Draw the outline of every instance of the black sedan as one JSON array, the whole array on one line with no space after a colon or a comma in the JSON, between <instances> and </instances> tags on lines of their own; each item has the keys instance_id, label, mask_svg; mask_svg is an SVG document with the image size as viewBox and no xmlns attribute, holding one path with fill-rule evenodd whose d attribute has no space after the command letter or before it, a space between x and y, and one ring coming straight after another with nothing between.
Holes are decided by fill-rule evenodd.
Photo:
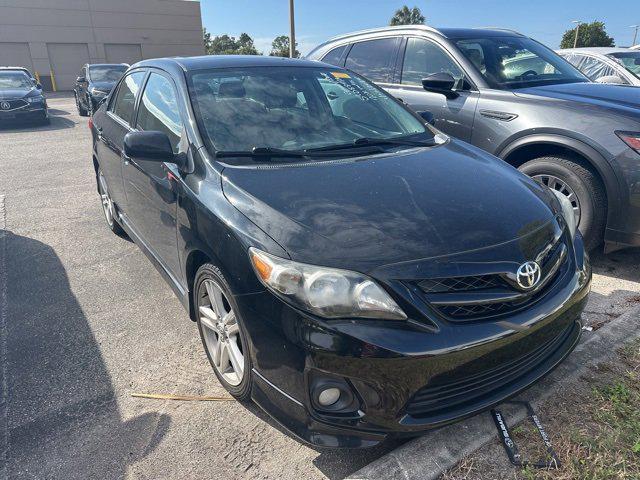
<instances>
[{"instance_id":1,"label":"black sedan","mask_svg":"<svg viewBox=\"0 0 640 480\"><path fill-rule=\"evenodd\" d=\"M107 225L114 233L131 236L167 280L197 325L210 363L221 384L238 400L251 398L302 440L321 446L362 447L375 445L389 435L414 435L483 410L521 391L552 369L575 347L580 335L580 318L590 286L591 271L570 202L484 151L443 135L389 94L350 71L317 62L265 57L211 57L149 60L133 65L92 118L93 162Z\"/></svg>"},{"instance_id":2,"label":"black sedan","mask_svg":"<svg viewBox=\"0 0 640 480\"><path fill-rule=\"evenodd\" d=\"M40 123L49 124L49 117L47 103L40 86L21 69L12 70L10 69L0 69L0 124L13 124L20 121L34 121Z\"/></svg>"},{"instance_id":3,"label":"black sedan","mask_svg":"<svg viewBox=\"0 0 640 480\"><path fill-rule=\"evenodd\" d=\"M91 115L102 100L107 96L129 66L128 64L85 64L78 78L74 87L74 94L78 113L83 116Z\"/></svg>"}]
</instances>

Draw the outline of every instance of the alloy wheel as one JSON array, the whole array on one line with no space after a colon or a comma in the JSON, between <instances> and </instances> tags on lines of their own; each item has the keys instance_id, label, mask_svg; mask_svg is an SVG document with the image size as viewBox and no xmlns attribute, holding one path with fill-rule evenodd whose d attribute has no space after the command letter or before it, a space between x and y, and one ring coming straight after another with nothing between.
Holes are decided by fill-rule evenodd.
<instances>
[{"instance_id":1,"label":"alloy wheel","mask_svg":"<svg viewBox=\"0 0 640 480\"><path fill-rule=\"evenodd\" d=\"M200 286L198 313L207 350L214 366L222 378L232 386L237 386L242 382L244 375L244 350L236 316L225 294L219 284L211 279L205 279Z\"/></svg>"},{"instance_id":2,"label":"alloy wheel","mask_svg":"<svg viewBox=\"0 0 640 480\"><path fill-rule=\"evenodd\" d=\"M533 175L533 179L546 186L564 195L570 202L572 206L577 225L579 225L581 214L581 209L578 197L572 188L565 182L561 179L555 176L546 174Z\"/></svg>"},{"instance_id":3,"label":"alloy wheel","mask_svg":"<svg viewBox=\"0 0 640 480\"><path fill-rule=\"evenodd\" d=\"M106 220L109 226L113 227L114 223L115 209L112 199L110 197L107 186L106 181L102 172L100 170L99 175L99 187L103 210Z\"/></svg>"}]
</instances>

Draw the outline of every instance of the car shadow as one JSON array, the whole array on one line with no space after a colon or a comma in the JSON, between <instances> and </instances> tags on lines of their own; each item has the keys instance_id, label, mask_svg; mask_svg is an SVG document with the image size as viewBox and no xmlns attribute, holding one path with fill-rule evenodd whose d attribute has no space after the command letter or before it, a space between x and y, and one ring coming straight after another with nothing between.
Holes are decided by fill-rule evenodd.
<instances>
[{"instance_id":1,"label":"car shadow","mask_svg":"<svg viewBox=\"0 0 640 480\"><path fill-rule=\"evenodd\" d=\"M119 410L113 385L96 339L83 311L71 290L66 271L52 247L37 240L0 229L0 302L4 302L0 332L3 338L0 345L5 399L0 406L2 416L6 423L4 442L6 478L125 478L127 467L150 453L161 441L170 425L170 416L151 412L125 420Z\"/></svg>"},{"instance_id":2,"label":"car shadow","mask_svg":"<svg viewBox=\"0 0 640 480\"><path fill-rule=\"evenodd\" d=\"M50 110L50 124L38 124L37 122L23 121L12 123L0 123L0 132L39 133L37 132L51 131L74 128L77 124L71 120L59 115L53 113L56 110ZM70 115L67 111L66 115Z\"/></svg>"}]
</instances>

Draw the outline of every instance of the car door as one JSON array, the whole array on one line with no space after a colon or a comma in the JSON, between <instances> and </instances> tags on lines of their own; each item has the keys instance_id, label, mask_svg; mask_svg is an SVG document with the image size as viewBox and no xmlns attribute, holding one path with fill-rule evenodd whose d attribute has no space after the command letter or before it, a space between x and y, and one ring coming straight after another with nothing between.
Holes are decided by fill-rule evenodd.
<instances>
[{"instance_id":1,"label":"car door","mask_svg":"<svg viewBox=\"0 0 640 480\"><path fill-rule=\"evenodd\" d=\"M434 115L436 127L446 133L462 140L469 141L471 137L474 119L479 93L473 89L467 76L459 65L445 49L434 41L419 37L408 37L402 58L398 83L385 87L391 94L402 100L416 111L429 111ZM443 94L426 91L422 85L422 79L432 74L441 72L450 74L456 81L456 90L458 95L454 98L448 98Z\"/></svg>"},{"instance_id":2,"label":"car door","mask_svg":"<svg viewBox=\"0 0 640 480\"><path fill-rule=\"evenodd\" d=\"M136 70L122 79L108 106L106 115L101 115L99 119L95 119L95 126L98 136L96 147L99 163L106 180L111 197L121 211L126 211L126 198L122 181L123 145L124 137L131 129L135 106L141 86L146 74L145 70Z\"/></svg>"},{"instance_id":3,"label":"car door","mask_svg":"<svg viewBox=\"0 0 640 480\"><path fill-rule=\"evenodd\" d=\"M178 279L179 265L177 247L176 217L177 213L177 197L173 182L179 174L176 166L167 159L168 163L132 158L128 158L123 165L123 176L128 208L127 215L136 232L174 277ZM136 118L136 129L142 131L159 131L165 133L169 138L175 154L182 153L182 139L185 134L179 108L175 85L170 77L159 71L151 71L145 85L138 107Z\"/></svg>"}]
</instances>

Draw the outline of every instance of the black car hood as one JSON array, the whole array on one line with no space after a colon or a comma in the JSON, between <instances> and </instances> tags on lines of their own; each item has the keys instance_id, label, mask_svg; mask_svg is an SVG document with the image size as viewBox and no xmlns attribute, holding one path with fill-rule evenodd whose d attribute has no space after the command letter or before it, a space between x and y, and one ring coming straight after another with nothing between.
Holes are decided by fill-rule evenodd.
<instances>
[{"instance_id":1,"label":"black car hood","mask_svg":"<svg viewBox=\"0 0 640 480\"><path fill-rule=\"evenodd\" d=\"M549 206L551 194L527 177L500 160L473 147L454 141L445 146L426 149L412 149L397 153L342 161L319 162L311 165L252 168L226 167L223 172L223 189L230 202L289 252L293 260L368 272L374 268L393 263L428 258L472 250L505 242L527 234L554 220L554 213Z\"/></svg>"},{"instance_id":2,"label":"black car hood","mask_svg":"<svg viewBox=\"0 0 640 480\"><path fill-rule=\"evenodd\" d=\"M541 96L561 100L573 101L605 107L617 107L627 109L635 110L636 116L640 111L640 88L635 87L584 82L585 83L575 83L533 87L515 90L514 93L519 96L528 95Z\"/></svg>"},{"instance_id":3,"label":"black car hood","mask_svg":"<svg viewBox=\"0 0 640 480\"><path fill-rule=\"evenodd\" d=\"M115 84L115 82L91 82L91 88L96 88L99 90L105 91L106 92L110 92L113 87Z\"/></svg>"},{"instance_id":4,"label":"black car hood","mask_svg":"<svg viewBox=\"0 0 640 480\"><path fill-rule=\"evenodd\" d=\"M37 89L34 87L28 87L30 88L12 89L4 89L0 90L0 99L15 99L24 97L32 91Z\"/></svg>"}]
</instances>

